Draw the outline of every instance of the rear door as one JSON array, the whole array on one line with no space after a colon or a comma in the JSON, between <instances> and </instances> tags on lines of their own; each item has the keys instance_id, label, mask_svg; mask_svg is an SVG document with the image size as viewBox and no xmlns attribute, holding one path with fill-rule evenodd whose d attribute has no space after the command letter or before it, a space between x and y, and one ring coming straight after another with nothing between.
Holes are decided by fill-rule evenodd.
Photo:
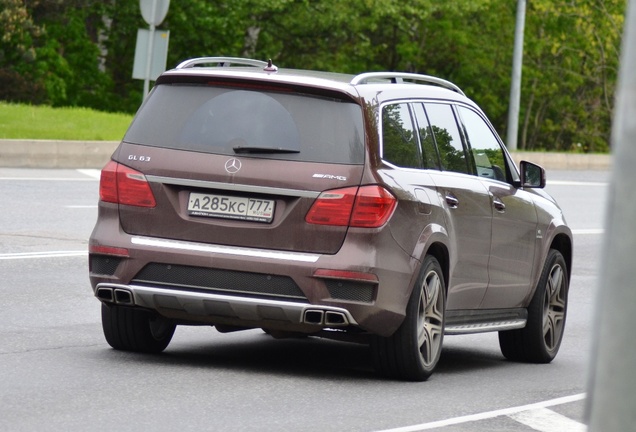
<instances>
[{"instance_id":1,"label":"rear door","mask_svg":"<svg viewBox=\"0 0 636 432\"><path fill-rule=\"evenodd\" d=\"M453 243L454 254L453 271L451 276L448 296L447 309L477 309L481 303L488 285L488 270L492 228L492 208L488 190L474 172L467 150L464 146L455 116L455 111L451 104L428 102L424 104L426 117L418 116L418 122L422 123L428 119L434 136L441 163L441 171L431 171L431 176L441 197L445 212L449 237Z\"/></svg>"},{"instance_id":2,"label":"rear door","mask_svg":"<svg viewBox=\"0 0 636 432\"><path fill-rule=\"evenodd\" d=\"M150 183L158 205L152 210L120 205L120 222L123 230L129 234L225 245L321 253L336 253L345 239L347 227L307 224L304 218L316 197L324 190L360 185L364 161L364 134L361 107L348 98L299 93L297 89L254 89L252 85L239 82L218 87L208 85L176 84L156 86L131 125L115 158L119 162L143 173Z\"/></svg>"},{"instance_id":3,"label":"rear door","mask_svg":"<svg viewBox=\"0 0 636 432\"><path fill-rule=\"evenodd\" d=\"M413 105L407 102L393 102L383 106L381 118L382 146L382 159L386 165L377 171L384 183L399 199L398 207L389 224L393 238L409 253L415 250L423 232L429 227L445 225L434 183L431 178L429 169L438 169L437 155L432 144L430 128L423 124L419 127L415 119L416 111Z\"/></svg>"}]
</instances>

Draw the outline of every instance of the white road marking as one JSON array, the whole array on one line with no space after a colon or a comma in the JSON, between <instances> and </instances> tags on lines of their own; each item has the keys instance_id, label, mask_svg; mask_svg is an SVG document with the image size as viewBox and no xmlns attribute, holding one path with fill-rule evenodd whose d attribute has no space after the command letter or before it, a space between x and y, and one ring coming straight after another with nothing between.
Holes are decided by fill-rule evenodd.
<instances>
[{"instance_id":1,"label":"white road marking","mask_svg":"<svg viewBox=\"0 0 636 432\"><path fill-rule=\"evenodd\" d=\"M572 233L576 235L591 235L604 234L605 230L601 228L602 229L582 229L572 230Z\"/></svg>"},{"instance_id":2,"label":"white road marking","mask_svg":"<svg viewBox=\"0 0 636 432\"><path fill-rule=\"evenodd\" d=\"M586 397L585 393L575 395L549 400L544 401L532 404L492 411L459 417L438 421L380 431L377 432L416 432L460 424L490 419L502 416L507 416L526 411L535 410L552 406L559 405L582 400ZM568 429L553 429L554 432L560 432Z\"/></svg>"},{"instance_id":3,"label":"white road marking","mask_svg":"<svg viewBox=\"0 0 636 432\"><path fill-rule=\"evenodd\" d=\"M93 182L97 179L92 178L62 177L0 177L0 181L65 181L88 182Z\"/></svg>"},{"instance_id":4,"label":"white road marking","mask_svg":"<svg viewBox=\"0 0 636 432\"><path fill-rule=\"evenodd\" d=\"M585 425L546 408L539 408L509 415L508 417L533 429L540 432L559 432L563 431L574 432L584 432L588 429Z\"/></svg>"},{"instance_id":5,"label":"white road marking","mask_svg":"<svg viewBox=\"0 0 636 432\"><path fill-rule=\"evenodd\" d=\"M75 171L85 176L86 177L1 177L0 175L0 180L9 181L81 181L79 182L87 181L91 181L100 180L101 170L95 169L76 169Z\"/></svg>"},{"instance_id":6,"label":"white road marking","mask_svg":"<svg viewBox=\"0 0 636 432\"><path fill-rule=\"evenodd\" d=\"M100 179L101 174L101 170L95 169L77 169L78 172L95 179Z\"/></svg>"},{"instance_id":7,"label":"white road marking","mask_svg":"<svg viewBox=\"0 0 636 432\"><path fill-rule=\"evenodd\" d=\"M547 186L555 185L556 186L599 186L603 187L605 186L609 186L609 182L597 182L575 181L567 181L551 180L547 180Z\"/></svg>"},{"instance_id":8,"label":"white road marking","mask_svg":"<svg viewBox=\"0 0 636 432\"><path fill-rule=\"evenodd\" d=\"M88 251L50 251L48 252L38 252L16 253L0 254L0 260L32 259L51 258L67 257L86 256Z\"/></svg>"}]
</instances>

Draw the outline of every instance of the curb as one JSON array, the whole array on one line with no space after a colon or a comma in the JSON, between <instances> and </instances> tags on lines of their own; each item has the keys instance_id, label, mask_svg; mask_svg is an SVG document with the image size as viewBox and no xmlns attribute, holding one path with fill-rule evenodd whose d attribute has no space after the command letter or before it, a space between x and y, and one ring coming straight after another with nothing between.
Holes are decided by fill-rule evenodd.
<instances>
[{"instance_id":1,"label":"curb","mask_svg":"<svg viewBox=\"0 0 636 432\"><path fill-rule=\"evenodd\" d=\"M612 163L612 158L610 154L591 154L569 153L543 152L512 152L511 154L517 166L521 160L525 160L533 162L541 166L547 170L599 170L610 171Z\"/></svg>"},{"instance_id":2,"label":"curb","mask_svg":"<svg viewBox=\"0 0 636 432\"><path fill-rule=\"evenodd\" d=\"M47 140L0 140L0 167L9 168L89 168L101 169L107 163L110 157L119 144L119 141L69 141Z\"/></svg>"},{"instance_id":3,"label":"curb","mask_svg":"<svg viewBox=\"0 0 636 432\"><path fill-rule=\"evenodd\" d=\"M0 167L7 168L63 168L67 169L86 168L101 169L108 161L119 144L119 141L69 141L47 140L0 140ZM522 160L527 160L539 164L547 170L609 170L611 166L611 155L602 154L554 153L528 152L512 152L513 160L518 164Z\"/></svg>"}]
</instances>

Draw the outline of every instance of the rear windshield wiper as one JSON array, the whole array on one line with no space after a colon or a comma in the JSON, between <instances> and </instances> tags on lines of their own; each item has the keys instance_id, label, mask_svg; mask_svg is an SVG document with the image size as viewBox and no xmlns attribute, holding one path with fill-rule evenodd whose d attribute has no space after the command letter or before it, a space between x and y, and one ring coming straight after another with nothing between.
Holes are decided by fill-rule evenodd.
<instances>
[{"instance_id":1,"label":"rear windshield wiper","mask_svg":"<svg viewBox=\"0 0 636 432\"><path fill-rule=\"evenodd\" d=\"M234 146L233 149L235 153L300 153L300 150L278 147L267 147L245 146Z\"/></svg>"}]
</instances>

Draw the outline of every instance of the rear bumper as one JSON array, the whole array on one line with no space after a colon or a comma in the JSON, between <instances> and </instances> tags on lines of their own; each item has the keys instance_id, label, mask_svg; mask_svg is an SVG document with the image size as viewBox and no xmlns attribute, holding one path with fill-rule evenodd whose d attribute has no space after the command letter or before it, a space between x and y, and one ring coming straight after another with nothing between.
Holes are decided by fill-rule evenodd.
<instances>
[{"instance_id":1,"label":"rear bumper","mask_svg":"<svg viewBox=\"0 0 636 432\"><path fill-rule=\"evenodd\" d=\"M275 327L309 331L317 331L323 328L340 328L358 324L348 311L343 308L314 305L303 303L233 296L144 286L99 283L95 290L95 296L103 302L125 306L136 306L155 310L165 316L179 319L184 317L201 322L209 321L213 323L221 322L252 327Z\"/></svg>"},{"instance_id":2,"label":"rear bumper","mask_svg":"<svg viewBox=\"0 0 636 432\"><path fill-rule=\"evenodd\" d=\"M147 308L183 324L220 324L240 327L285 330L311 333L330 328L341 329L353 328L384 336L392 334L401 324L410 292L411 277L419 263L402 250L387 234L369 236L368 231L350 232L340 251L334 255L247 248L131 235L122 231L117 223L97 224L90 241L90 248L107 246L127 251L127 256L114 257L94 252L89 253L90 278L95 296L105 303ZM322 276L324 269L371 274L377 278L375 285L354 280L340 280ZM173 276L180 272L179 280Z\"/></svg>"}]
</instances>

